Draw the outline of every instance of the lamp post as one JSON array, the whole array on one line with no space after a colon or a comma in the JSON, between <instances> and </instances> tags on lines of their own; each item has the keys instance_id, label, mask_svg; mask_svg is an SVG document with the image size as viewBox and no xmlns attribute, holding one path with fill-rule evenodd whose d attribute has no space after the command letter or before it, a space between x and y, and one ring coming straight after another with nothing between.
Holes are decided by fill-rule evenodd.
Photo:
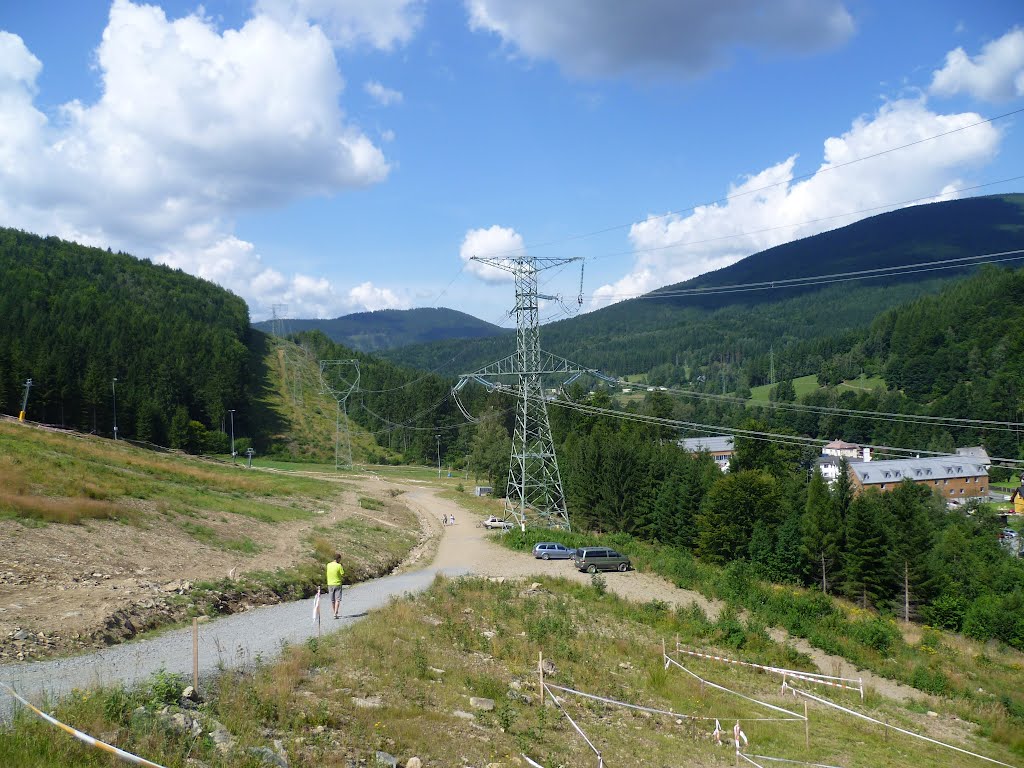
<instances>
[{"instance_id":1,"label":"lamp post","mask_svg":"<svg viewBox=\"0 0 1024 768\"><path fill-rule=\"evenodd\" d=\"M235 447L235 440L234 425L233 416L235 412L235 409L229 409L231 428L231 453L233 464L235 461L236 454Z\"/></svg>"},{"instance_id":2,"label":"lamp post","mask_svg":"<svg viewBox=\"0 0 1024 768\"><path fill-rule=\"evenodd\" d=\"M24 423L27 409L27 403L30 389L33 384L33 380L29 377L25 383L25 388L22 406L19 415L19 421L23 421Z\"/></svg>"},{"instance_id":3,"label":"lamp post","mask_svg":"<svg viewBox=\"0 0 1024 768\"><path fill-rule=\"evenodd\" d=\"M116 376L112 380L112 389L113 411L113 438L116 442L118 433L118 429L116 417L116 384L118 380Z\"/></svg>"},{"instance_id":4,"label":"lamp post","mask_svg":"<svg viewBox=\"0 0 1024 768\"><path fill-rule=\"evenodd\" d=\"M435 435L437 443L437 453L438 475L438 479L442 478L441 477L441 470L440 447L440 434Z\"/></svg>"}]
</instances>

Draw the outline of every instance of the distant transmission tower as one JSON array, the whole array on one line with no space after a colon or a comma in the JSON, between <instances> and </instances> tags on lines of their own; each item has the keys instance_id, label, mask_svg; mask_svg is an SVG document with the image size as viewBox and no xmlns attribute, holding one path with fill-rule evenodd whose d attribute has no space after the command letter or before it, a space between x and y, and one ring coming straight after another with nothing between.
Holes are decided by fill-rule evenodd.
<instances>
[{"instance_id":1,"label":"distant transmission tower","mask_svg":"<svg viewBox=\"0 0 1024 768\"><path fill-rule=\"evenodd\" d=\"M274 304L272 307L272 335L282 338L288 333L286 320L284 315L287 311L287 304Z\"/></svg>"},{"instance_id":2,"label":"distant transmission tower","mask_svg":"<svg viewBox=\"0 0 1024 768\"><path fill-rule=\"evenodd\" d=\"M335 360L319 360L322 393L329 394L335 398L337 404L336 421L335 469L338 470L341 465L342 437L344 431L344 466L351 469L353 462L351 440L347 414L347 399L358 387L360 378L359 363L358 359L339 359ZM351 381L343 378L330 376L331 370L336 371L346 367L354 367L354 376ZM328 383L328 378L336 378L341 383L337 388Z\"/></svg>"},{"instance_id":3,"label":"distant transmission tower","mask_svg":"<svg viewBox=\"0 0 1024 768\"><path fill-rule=\"evenodd\" d=\"M563 388L581 375L590 374L606 380L613 381L600 373L544 351L540 348L538 306L539 299L557 301L558 297L538 294L538 272L582 259L576 258L539 258L524 256L498 259L472 257L477 261L511 273L515 280L517 347L515 354L460 377L452 392L460 408L468 416L458 399L458 392L471 380L488 388L514 393L518 399L505 506L505 520L514 520L521 529L536 527L570 529L570 523L551 432L543 386L543 377L560 375Z\"/></svg>"}]
</instances>

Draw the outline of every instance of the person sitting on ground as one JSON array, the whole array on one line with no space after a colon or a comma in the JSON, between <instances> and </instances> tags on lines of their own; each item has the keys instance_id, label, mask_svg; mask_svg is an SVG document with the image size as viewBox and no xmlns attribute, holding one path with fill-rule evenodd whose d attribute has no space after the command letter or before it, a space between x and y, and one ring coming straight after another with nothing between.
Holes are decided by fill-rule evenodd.
<instances>
[{"instance_id":1,"label":"person sitting on ground","mask_svg":"<svg viewBox=\"0 0 1024 768\"><path fill-rule=\"evenodd\" d=\"M326 575L328 590L330 595L333 614L333 619L340 619L340 610L342 595L342 579L344 575L344 570L340 562L341 555L336 553L332 562L329 562L326 567Z\"/></svg>"}]
</instances>

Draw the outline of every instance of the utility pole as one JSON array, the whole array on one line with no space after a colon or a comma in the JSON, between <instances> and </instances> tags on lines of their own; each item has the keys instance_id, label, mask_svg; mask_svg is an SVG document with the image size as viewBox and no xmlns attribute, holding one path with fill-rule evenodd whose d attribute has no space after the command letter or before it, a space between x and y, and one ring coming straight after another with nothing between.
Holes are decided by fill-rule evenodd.
<instances>
[{"instance_id":1,"label":"utility pole","mask_svg":"<svg viewBox=\"0 0 1024 768\"><path fill-rule=\"evenodd\" d=\"M775 383L775 376L774 353L774 348L772 345L770 348L770 361L769 382L772 387Z\"/></svg>"},{"instance_id":2,"label":"utility pole","mask_svg":"<svg viewBox=\"0 0 1024 768\"><path fill-rule=\"evenodd\" d=\"M350 436L347 417L347 399L358 387L360 378L359 359L340 359L338 360L320 360L319 364L322 394L329 394L335 398L337 406L336 417L335 471L338 471L340 464L340 449L342 425L344 425L345 445L347 462L345 466L351 468L353 464ZM337 388L328 383L325 373L332 369L348 366L354 367L355 373L354 378L350 381L342 379ZM342 421L343 411L346 417Z\"/></svg>"},{"instance_id":3,"label":"utility pole","mask_svg":"<svg viewBox=\"0 0 1024 768\"><path fill-rule=\"evenodd\" d=\"M29 377L25 383L25 387L22 406L19 415L19 421L25 421L29 392L33 384L33 380Z\"/></svg>"},{"instance_id":4,"label":"utility pole","mask_svg":"<svg viewBox=\"0 0 1024 768\"><path fill-rule=\"evenodd\" d=\"M112 392L113 414L113 438L115 442L117 440L118 430L116 416L116 384L118 380L116 376L112 380Z\"/></svg>"},{"instance_id":5,"label":"utility pole","mask_svg":"<svg viewBox=\"0 0 1024 768\"><path fill-rule=\"evenodd\" d=\"M234 420L233 418L235 411L235 409L229 409L230 418L231 436L231 450L232 462L235 463L235 459L236 455L235 446Z\"/></svg>"},{"instance_id":6,"label":"utility pole","mask_svg":"<svg viewBox=\"0 0 1024 768\"><path fill-rule=\"evenodd\" d=\"M505 519L514 521L524 532L527 526L569 529L570 523L553 443L543 387L543 376L561 375L563 388L586 373L610 381L609 377L542 350L539 344L538 300L558 301L558 297L538 294L538 272L581 259L577 258L538 258L531 256L503 258L472 257L477 261L511 273L515 282L515 309L517 324L517 348L514 354L471 373L462 375L452 391L457 405L467 418L472 419L459 400L458 393L469 381L475 381L489 389L506 392L515 396L518 400L508 479L508 492L505 501Z\"/></svg>"},{"instance_id":7,"label":"utility pole","mask_svg":"<svg viewBox=\"0 0 1024 768\"><path fill-rule=\"evenodd\" d=\"M440 447L440 437L441 437L438 433L435 437L437 442L437 457L438 475L438 479L441 480L441 470Z\"/></svg>"}]
</instances>

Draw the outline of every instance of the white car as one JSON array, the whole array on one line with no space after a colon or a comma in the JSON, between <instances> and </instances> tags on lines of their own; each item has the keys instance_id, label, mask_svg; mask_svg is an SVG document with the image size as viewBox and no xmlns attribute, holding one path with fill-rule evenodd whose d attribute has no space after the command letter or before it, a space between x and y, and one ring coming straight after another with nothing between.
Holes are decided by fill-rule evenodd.
<instances>
[{"instance_id":1,"label":"white car","mask_svg":"<svg viewBox=\"0 0 1024 768\"><path fill-rule=\"evenodd\" d=\"M486 518L482 523L483 527L492 530L510 530L514 527L512 521L503 520L494 516Z\"/></svg>"}]
</instances>

